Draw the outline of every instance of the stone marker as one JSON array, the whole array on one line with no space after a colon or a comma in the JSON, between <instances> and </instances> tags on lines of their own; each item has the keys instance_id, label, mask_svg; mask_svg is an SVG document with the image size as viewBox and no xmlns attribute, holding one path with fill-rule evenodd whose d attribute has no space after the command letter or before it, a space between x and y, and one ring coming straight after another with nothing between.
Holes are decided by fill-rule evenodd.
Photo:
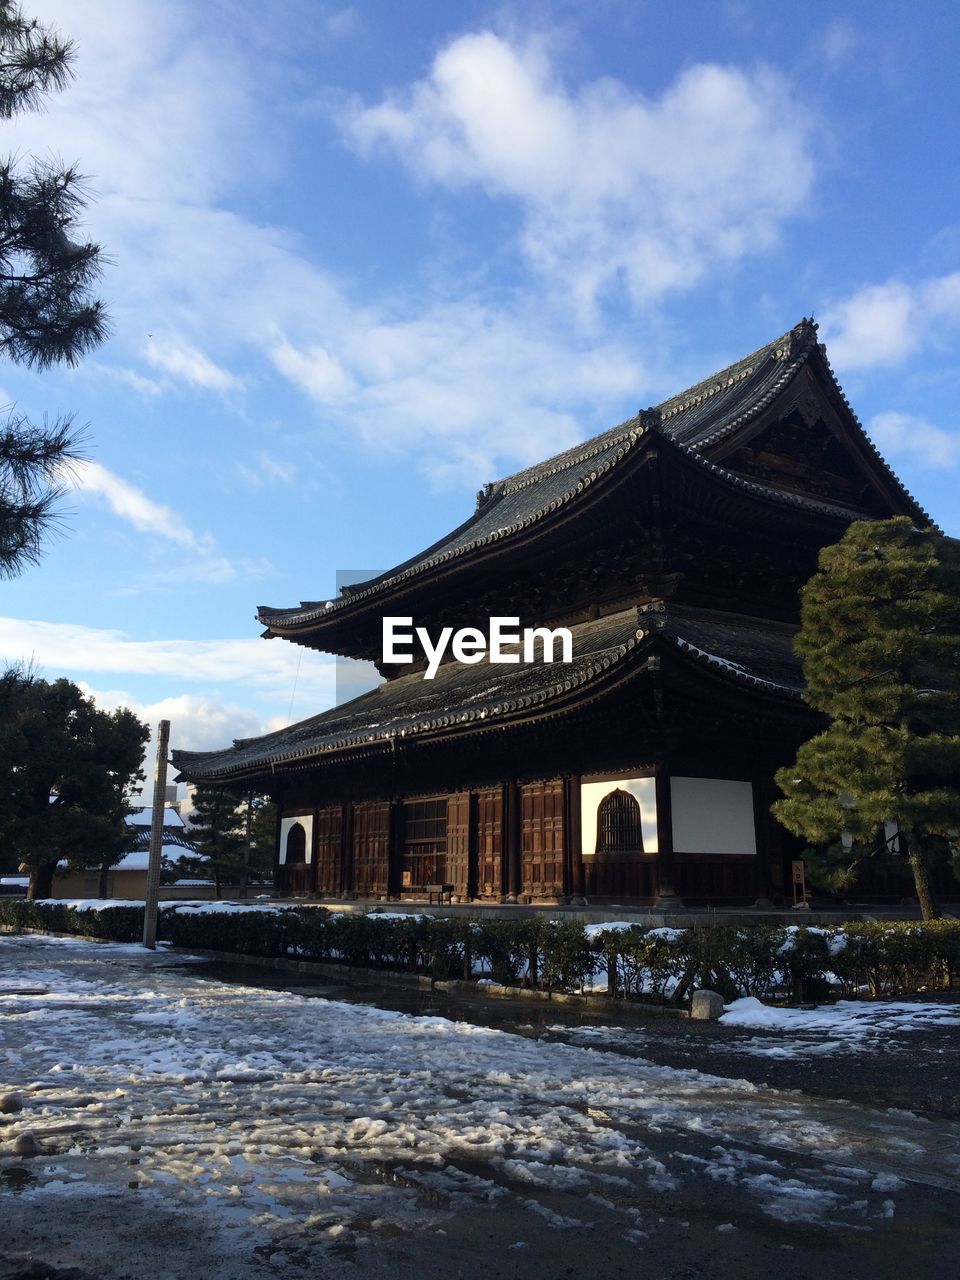
<instances>
[{"instance_id":1,"label":"stone marker","mask_svg":"<svg viewBox=\"0 0 960 1280\"><path fill-rule=\"evenodd\" d=\"M719 993L705 989L694 991L692 996L690 1018L698 1020L718 1020L724 1011L724 999Z\"/></svg>"}]
</instances>

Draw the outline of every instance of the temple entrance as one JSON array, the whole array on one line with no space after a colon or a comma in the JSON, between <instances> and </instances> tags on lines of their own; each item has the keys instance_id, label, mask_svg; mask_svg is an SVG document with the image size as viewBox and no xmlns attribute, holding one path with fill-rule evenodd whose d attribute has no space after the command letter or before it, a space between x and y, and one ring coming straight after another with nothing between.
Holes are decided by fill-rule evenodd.
<instances>
[{"instance_id":1,"label":"temple entrance","mask_svg":"<svg viewBox=\"0 0 960 1280\"><path fill-rule=\"evenodd\" d=\"M294 822L289 828L283 845L284 861L282 868L281 887L286 893L302 894L310 891L311 886L309 880L311 869L307 860L307 834L305 825L301 822Z\"/></svg>"},{"instance_id":2,"label":"temple entrance","mask_svg":"<svg viewBox=\"0 0 960 1280\"><path fill-rule=\"evenodd\" d=\"M448 801L446 796L408 802L403 805L403 847L402 886L405 890L446 883Z\"/></svg>"}]
</instances>

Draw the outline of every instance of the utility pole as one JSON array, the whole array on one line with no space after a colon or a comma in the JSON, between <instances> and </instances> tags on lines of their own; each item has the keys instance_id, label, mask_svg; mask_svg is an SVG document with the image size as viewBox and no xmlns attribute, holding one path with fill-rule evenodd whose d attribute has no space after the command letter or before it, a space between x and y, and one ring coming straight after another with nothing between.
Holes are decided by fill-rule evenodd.
<instances>
[{"instance_id":1,"label":"utility pole","mask_svg":"<svg viewBox=\"0 0 960 1280\"><path fill-rule=\"evenodd\" d=\"M162 719L159 723L157 743L151 832L144 918L143 947L156 950L157 920L163 834L163 825L170 722Z\"/></svg>"}]
</instances>

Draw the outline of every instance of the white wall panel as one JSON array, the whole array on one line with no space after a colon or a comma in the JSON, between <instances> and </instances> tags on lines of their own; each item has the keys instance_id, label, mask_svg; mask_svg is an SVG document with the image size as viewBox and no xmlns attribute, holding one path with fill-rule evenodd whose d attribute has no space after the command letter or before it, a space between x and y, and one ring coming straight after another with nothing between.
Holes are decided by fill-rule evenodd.
<instances>
[{"instance_id":1,"label":"white wall panel","mask_svg":"<svg viewBox=\"0 0 960 1280\"><path fill-rule=\"evenodd\" d=\"M708 778L671 777L672 820L674 851L682 853L733 854L755 855L757 851L753 791L752 783Z\"/></svg>"}]
</instances>

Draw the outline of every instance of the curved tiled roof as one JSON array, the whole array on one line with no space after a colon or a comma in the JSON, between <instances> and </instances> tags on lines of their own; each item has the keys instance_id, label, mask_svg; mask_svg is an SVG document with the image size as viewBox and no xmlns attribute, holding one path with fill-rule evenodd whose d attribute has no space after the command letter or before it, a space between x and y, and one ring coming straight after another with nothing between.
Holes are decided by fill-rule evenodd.
<instances>
[{"instance_id":1,"label":"curved tiled roof","mask_svg":"<svg viewBox=\"0 0 960 1280\"><path fill-rule=\"evenodd\" d=\"M391 679L348 703L261 738L237 740L231 749L212 752L173 752L174 763L186 779L211 781L368 748L385 749L399 739L440 736L459 728L476 729L566 707L581 693L596 692L606 679L638 669L632 660L658 643L734 684L759 687L779 698L798 699L802 685L799 662L792 654L793 627L743 615L706 611L659 603L630 609L572 627L574 660L570 663L505 665L445 663L430 682L417 672Z\"/></svg>"},{"instance_id":2,"label":"curved tiled roof","mask_svg":"<svg viewBox=\"0 0 960 1280\"><path fill-rule=\"evenodd\" d=\"M813 321L805 319L793 329L702 382L607 431L538 464L486 486L478 498L477 510L464 524L416 556L376 578L349 589L331 601L306 601L293 608L260 607L258 617L271 634L278 634L331 617L419 575L517 535L572 502L627 458L643 438L652 433L707 468L714 475L763 500L817 514L850 519L852 513L846 508L741 477L705 458L702 451L714 446L763 412L814 356L820 361L857 430L892 488L900 493L915 519L932 523L869 441L831 371Z\"/></svg>"}]
</instances>

